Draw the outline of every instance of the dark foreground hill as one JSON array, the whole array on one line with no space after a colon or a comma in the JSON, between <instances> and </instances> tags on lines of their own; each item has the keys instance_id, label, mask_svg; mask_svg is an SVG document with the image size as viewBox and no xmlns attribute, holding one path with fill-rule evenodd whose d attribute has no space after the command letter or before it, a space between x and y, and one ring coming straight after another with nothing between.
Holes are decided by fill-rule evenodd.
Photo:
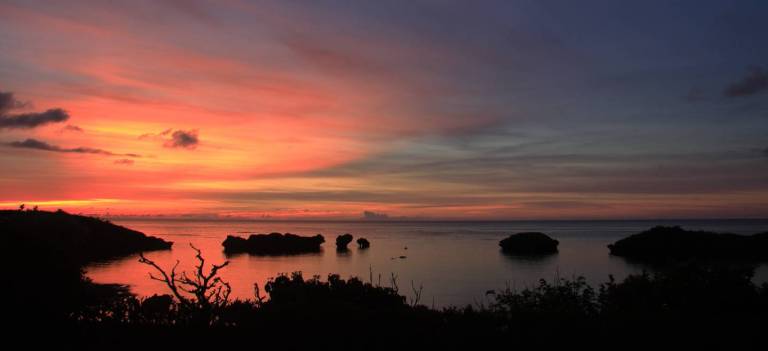
<instances>
[{"instance_id":1,"label":"dark foreground hill","mask_svg":"<svg viewBox=\"0 0 768 351\"><path fill-rule=\"evenodd\" d=\"M678 226L672 227L658 226L620 240L608 246L612 255L642 260L709 259L724 260L768 261L768 233L764 233L752 235L740 235L736 234L686 230Z\"/></svg>"},{"instance_id":2,"label":"dark foreground hill","mask_svg":"<svg viewBox=\"0 0 768 351\"><path fill-rule=\"evenodd\" d=\"M81 263L121 256L143 251L162 250L170 249L172 243L97 218L70 214L66 212L0 210L0 239L9 250L23 250L25 255L34 256L36 250L49 252L54 251L74 261Z\"/></svg>"},{"instance_id":3,"label":"dark foreground hill","mask_svg":"<svg viewBox=\"0 0 768 351\"><path fill-rule=\"evenodd\" d=\"M172 243L96 218L70 214L62 212L2 210L0 214L0 237L4 249L0 257L0 266L5 267L3 275L6 288L4 292L6 299L2 301L2 309L9 323L22 330L58 330L69 323L69 315L91 305L122 299L127 295L127 288L122 286L93 284L84 274L82 267L89 262L145 251L170 249ZM48 340L49 335L27 340Z\"/></svg>"}]
</instances>

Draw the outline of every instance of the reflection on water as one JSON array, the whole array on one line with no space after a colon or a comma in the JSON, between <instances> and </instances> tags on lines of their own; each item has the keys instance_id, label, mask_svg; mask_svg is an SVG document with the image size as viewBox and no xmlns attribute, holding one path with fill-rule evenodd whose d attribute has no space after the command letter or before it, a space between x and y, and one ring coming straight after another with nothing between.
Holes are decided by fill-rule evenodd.
<instances>
[{"instance_id":1,"label":"reflection on water","mask_svg":"<svg viewBox=\"0 0 768 351\"><path fill-rule=\"evenodd\" d=\"M507 261L514 265L542 266L548 264L548 262L555 260L558 254L532 255L525 255L506 253L502 251L501 254L508 258Z\"/></svg>"},{"instance_id":2,"label":"reflection on water","mask_svg":"<svg viewBox=\"0 0 768 351\"><path fill-rule=\"evenodd\" d=\"M748 221L628 222L446 222L436 223L370 222L328 222L124 221L119 224L174 242L173 250L146 253L148 257L163 267L170 267L179 259L179 270L191 270L195 260L190 244L200 248L208 262L219 263L230 259L230 265L221 272L222 277L232 285L234 298L253 298L253 283L264 284L269 278L281 273L301 271L307 276L338 273L344 277L353 276L378 281L378 275L388 285L390 274L396 274L400 287L409 287L411 283L424 286L422 301L439 306L471 304L487 302L485 291L502 289L506 286L524 287L536 284L538 280L582 275L592 284L604 283L610 273L620 280L628 274L641 271L643 267L609 255L606 245L618 239L658 224L679 224L688 228L735 232L747 234L768 230L768 221ZM288 232L304 235L324 234L326 241L321 252L287 256L255 256L244 254L225 256L221 244L228 234L244 236L253 233ZM138 255L101 263L87 267L88 274L95 282L128 284L133 292L143 296L166 292L162 283L148 279L151 267L138 263ZM513 232L541 231L560 241L559 253L543 257L524 257L502 254L497 242ZM361 250L352 244L347 252L337 252L334 245L335 236L349 232L357 238L365 237L372 243L369 249ZM768 277L768 268L764 265L758 269L758 281ZM407 295L410 289L403 288L400 292Z\"/></svg>"}]
</instances>

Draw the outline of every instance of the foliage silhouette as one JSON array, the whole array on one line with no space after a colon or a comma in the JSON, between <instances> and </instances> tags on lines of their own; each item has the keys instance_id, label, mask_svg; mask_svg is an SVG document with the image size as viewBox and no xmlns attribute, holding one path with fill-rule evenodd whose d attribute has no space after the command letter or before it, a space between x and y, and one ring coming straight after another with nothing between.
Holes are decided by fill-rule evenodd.
<instances>
[{"instance_id":1,"label":"foliage silhouette","mask_svg":"<svg viewBox=\"0 0 768 351\"><path fill-rule=\"evenodd\" d=\"M661 271L631 275L619 283L613 279L595 289L581 277L559 278L552 282L541 280L536 286L519 289L508 288L495 294L494 301L487 306L435 309L418 304L421 291L412 284L416 297L409 304L399 292L394 274L388 288L355 278L345 279L333 274L322 281L318 275L306 280L300 272L275 277L264 286L269 298L260 296L259 285L255 285L255 300L228 300L208 304L212 318L201 324L194 310L185 303L168 295L141 299L129 296L96 309L102 313L81 314L80 325L101 330L107 326L119 326L118 331L108 329L108 335L137 334L144 338L152 338L153 333L187 335L215 344L242 345L249 343L254 335L270 335L260 344L292 349L312 347L343 349L355 348L372 340L377 340L374 350L395 347L431 347L457 349L498 345L506 340L514 340L517 346L535 346L546 340L548 346L563 346L600 341L617 344L632 340L632 346L650 347L662 340L670 345L740 347L765 346L765 341L760 338L761 321L768 311L768 285L756 286L751 279L755 267L748 265L698 264L672 265ZM300 332L304 337L295 339L293 332ZM635 332L648 336L636 339Z\"/></svg>"}]
</instances>

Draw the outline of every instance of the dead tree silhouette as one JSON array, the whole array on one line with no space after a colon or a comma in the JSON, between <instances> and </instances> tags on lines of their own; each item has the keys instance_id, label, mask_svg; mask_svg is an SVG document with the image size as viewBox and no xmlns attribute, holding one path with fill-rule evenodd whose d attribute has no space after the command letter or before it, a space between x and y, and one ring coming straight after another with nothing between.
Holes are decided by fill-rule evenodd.
<instances>
[{"instance_id":1,"label":"dead tree silhouette","mask_svg":"<svg viewBox=\"0 0 768 351\"><path fill-rule=\"evenodd\" d=\"M151 279L164 282L182 306L193 309L207 311L218 309L228 304L231 291L229 283L225 282L217 275L219 270L229 265L229 260L220 265L212 264L209 272L205 273L205 260L202 256L201 251L193 245L189 244L196 252L196 258L199 264L195 266L195 272L193 277L189 277L186 272L177 273L177 268L180 262L178 259L175 264L171 269L169 273L153 261L140 254L139 262L152 266L156 271L160 273L161 277L157 277L150 272L149 275ZM192 294L192 297L185 295L184 293Z\"/></svg>"}]
</instances>

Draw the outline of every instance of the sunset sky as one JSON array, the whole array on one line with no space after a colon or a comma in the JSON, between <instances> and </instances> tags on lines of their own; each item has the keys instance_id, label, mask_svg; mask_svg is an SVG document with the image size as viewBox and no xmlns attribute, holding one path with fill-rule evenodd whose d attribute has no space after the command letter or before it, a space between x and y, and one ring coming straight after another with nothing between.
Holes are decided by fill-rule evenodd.
<instances>
[{"instance_id":1,"label":"sunset sky","mask_svg":"<svg viewBox=\"0 0 768 351\"><path fill-rule=\"evenodd\" d=\"M366 210L369 218L456 219L575 219L768 217L768 1L579 1L576 8L571 1L257 1L235 0L201 1L69 1L0 0L0 208L14 208L21 204L93 214L263 218L361 218Z\"/></svg>"}]
</instances>

